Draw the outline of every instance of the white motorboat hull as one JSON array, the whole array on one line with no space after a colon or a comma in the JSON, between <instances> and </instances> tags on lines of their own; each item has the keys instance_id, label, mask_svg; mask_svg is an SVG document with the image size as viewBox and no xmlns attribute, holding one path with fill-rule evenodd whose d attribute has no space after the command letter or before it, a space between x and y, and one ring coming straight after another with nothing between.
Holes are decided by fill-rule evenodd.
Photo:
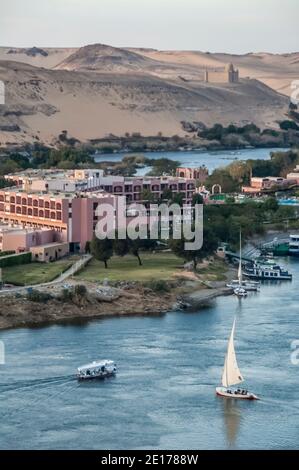
<instances>
[{"instance_id":1,"label":"white motorboat hull","mask_svg":"<svg viewBox=\"0 0 299 470\"><path fill-rule=\"evenodd\" d=\"M80 367L77 370L77 379L80 381L99 379L104 379L111 376L115 375L117 369L116 365L114 361L108 360L103 360L101 361L93 361L93 362Z\"/></svg>"},{"instance_id":2,"label":"white motorboat hull","mask_svg":"<svg viewBox=\"0 0 299 470\"><path fill-rule=\"evenodd\" d=\"M242 283L241 287L245 289L248 292L255 292L259 291L260 284L259 282L251 281L242 281ZM226 287L230 288L235 289L239 287L239 282L237 281L231 281L230 283L226 284Z\"/></svg>"},{"instance_id":3,"label":"white motorboat hull","mask_svg":"<svg viewBox=\"0 0 299 470\"><path fill-rule=\"evenodd\" d=\"M92 380L99 379L104 379L115 375L116 372L108 372L104 373L91 375L85 375L77 374L77 379L80 381Z\"/></svg>"},{"instance_id":4,"label":"white motorboat hull","mask_svg":"<svg viewBox=\"0 0 299 470\"><path fill-rule=\"evenodd\" d=\"M234 291L234 294L239 297L246 297L247 295L247 291L246 293L245 289L241 288L240 290L240 288L236 288Z\"/></svg>"},{"instance_id":5,"label":"white motorboat hull","mask_svg":"<svg viewBox=\"0 0 299 470\"><path fill-rule=\"evenodd\" d=\"M238 399L257 400L259 399L256 395L250 392L247 392L247 394L243 394L239 393L235 390L228 389L224 387L217 387L216 390L216 394L219 396L226 398ZM230 394L228 390L232 390Z\"/></svg>"}]
</instances>

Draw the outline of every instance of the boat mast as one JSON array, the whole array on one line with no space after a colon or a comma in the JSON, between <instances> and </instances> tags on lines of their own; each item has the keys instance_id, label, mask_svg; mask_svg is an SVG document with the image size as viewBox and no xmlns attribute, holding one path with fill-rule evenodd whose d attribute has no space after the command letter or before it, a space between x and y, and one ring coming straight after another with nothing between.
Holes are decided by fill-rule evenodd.
<instances>
[{"instance_id":1,"label":"boat mast","mask_svg":"<svg viewBox=\"0 0 299 470\"><path fill-rule=\"evenodd\" d=\"M240 243L239 250L239 264L238 275L239 285L241 288L242 282L242 243L241 232L241 228L240 231L239 238L240 236L239 245Z\"/></svg>"}]
</instances>

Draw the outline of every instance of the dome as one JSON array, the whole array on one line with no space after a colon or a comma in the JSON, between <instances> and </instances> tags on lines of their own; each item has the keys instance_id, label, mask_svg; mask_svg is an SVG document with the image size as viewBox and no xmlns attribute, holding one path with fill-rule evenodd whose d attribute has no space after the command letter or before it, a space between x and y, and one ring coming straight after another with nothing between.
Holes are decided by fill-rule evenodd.
<instances>
[{"instance_id":1,"label":"dome","mask_svg":"<svg viewBox=\"0 0 299 470\"><path fill-rule=\"evenodd\" d=\"M227 70L225 71L232 72L234 71L234 67L232 63L228 63L230 64L227 64L225 68Z\"/></svg>"}]
</instances>

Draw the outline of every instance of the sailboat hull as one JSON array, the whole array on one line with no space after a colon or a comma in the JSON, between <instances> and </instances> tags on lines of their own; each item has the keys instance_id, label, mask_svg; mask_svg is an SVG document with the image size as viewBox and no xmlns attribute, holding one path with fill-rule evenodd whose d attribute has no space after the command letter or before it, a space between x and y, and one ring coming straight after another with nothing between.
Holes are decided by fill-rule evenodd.
<instances>
[{"instance_id":1,"label":"sailboat hull","mask_svg":"<svg viewBox=\"0 0 299 470\"><path fill-rule=\"evenodd\" d=\"M259 398L254 394L250 392L245 393L247 394L238 393L237 390L229 389L228 389L224 387L217 387L216 390L216 394L219 396L226 398L241 399L254 400L258 400Z\"/></svg>"}]
</instances>

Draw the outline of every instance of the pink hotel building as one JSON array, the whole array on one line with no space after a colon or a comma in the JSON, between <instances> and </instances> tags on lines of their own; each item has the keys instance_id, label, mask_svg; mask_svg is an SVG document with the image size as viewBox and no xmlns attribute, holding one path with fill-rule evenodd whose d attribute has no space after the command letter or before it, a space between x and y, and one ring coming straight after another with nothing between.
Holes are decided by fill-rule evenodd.
<instances>
[{"instance_id":1,"label":"pink hotel building","mask_svg":"<svg viewBox=\"0 0 299 470\"><path fill-rule=\"evenodd\" d=\"M24 228L42 229L45 228L54 230L56 234L56 241L70 243L70 251L84 250L86 242L92 239L95 226L98 220L95 214L96 209L99 203L103 202L115 205L114 196L105 194L90 195L89 197L81 197L76 195L72 195L58 194L60 195L34 193L32 194L16 190L0 190L0 221L3 223Z\"/></svg>"},{"instance_id":2,"label":"pink hotel building","mask_svg":"<svg viewBox=\"0 0 299 470\"><path fill-rule=\"evenodd\" d=\"M8 188L0 190L0 222L14 226L19 226L23 228L50 229L55 231L55 242L69 242L71 251L84 250L87 241L92 239L95 226L98 220L95 212L98 204L105 203L112 204L116 211L116 196L125 196L128 203L135 202L147 202L142 200L142 192L149 189L157 198L162 196L164 190L169 189L174 193L184 193L184 204L191 204L192 198L195 191L195 180L178 177L136 177L128 178L109 176L102 176L93 180L89 180L85 191L68 193L56 191L30 191L30 188L22 189L22 176L16 174L18 187ZM33 179L35 184L47 182L47 173L43 178Z\"/></svg>"}]
</instances>

